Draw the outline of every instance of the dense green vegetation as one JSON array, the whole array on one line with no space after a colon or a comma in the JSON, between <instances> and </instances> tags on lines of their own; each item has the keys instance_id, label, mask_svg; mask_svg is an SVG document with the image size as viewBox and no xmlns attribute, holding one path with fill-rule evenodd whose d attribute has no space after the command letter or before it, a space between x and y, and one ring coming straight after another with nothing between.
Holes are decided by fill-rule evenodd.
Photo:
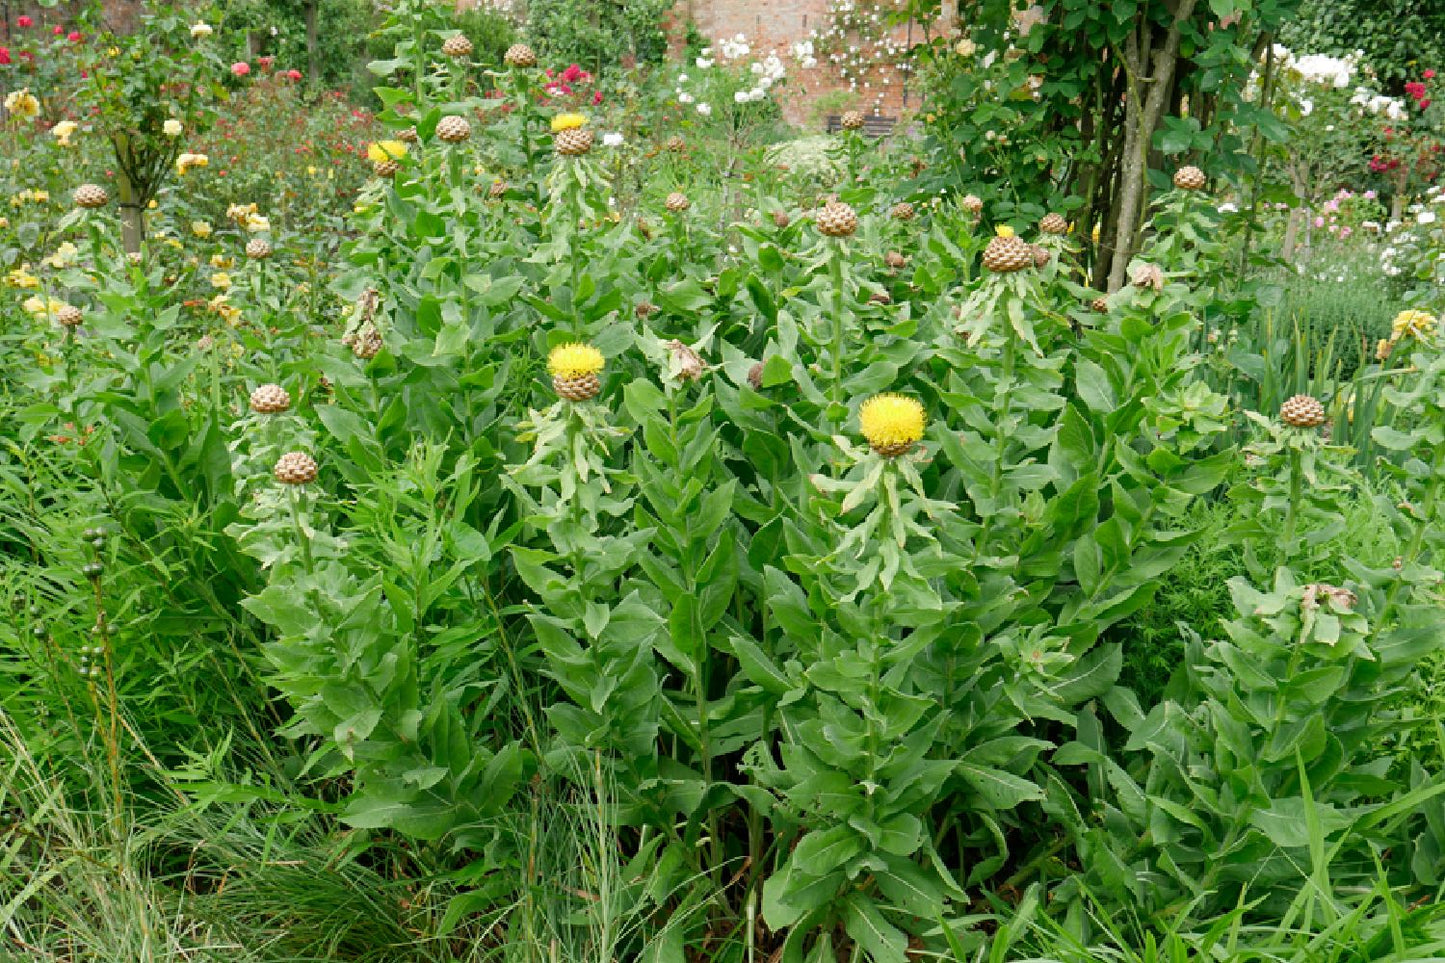
<instances>
[{"instance_id":1,"label":"dense green vegetation","mask_svg":"<svg viewBox=\"0 0 1445 963\"><path fill-rule=\"evenodd\" d=\"M1294 3L1044 4L1027 32L997 4L964 5L961 31L908 52L928 100L892 138L788 130L779 108L802 66L837 39L782 52L692 34L685 62L667 63L657 5L534 5L527 17L405 0L380 11L343 3L148 9L135 31L109 36L98 19L16 23L4 53L0 239L0 704L0 959L48 961L768 961L1425 960L1445 954L1441 566L1445 436L1439 80L1423 63L1402 63L1409 86L1376 85L1362 62L1268 41L1314 35ZM1170 73L1130 79L1142 37L1180 41ZM1126 105L1157 87L1157 115Z\"/></svg>"}]
</instances>

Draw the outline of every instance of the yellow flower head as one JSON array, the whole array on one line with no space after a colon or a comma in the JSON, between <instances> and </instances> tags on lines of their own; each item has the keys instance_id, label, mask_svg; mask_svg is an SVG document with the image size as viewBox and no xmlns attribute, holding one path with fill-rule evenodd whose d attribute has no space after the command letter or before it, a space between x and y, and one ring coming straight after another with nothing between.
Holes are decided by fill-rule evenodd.
<instances>
[{"instance_id":1,"label":"yellow flower head","mask_svg":"<svg viewBox=\"0 0 1445 963\"><path fill-rule=\"evenodd\" d=\"M24 301L22 306L26 312L37 318L44 317L48 320L55 320L60 310L67 306L66 302L53 298L44 298L33 296Z\"/></svg>"},{"instance_id":2,"label":"yellow flower head","mask_svg":"<svg viewBox=\"0 0 1445 963\"><path fill-rule=\"evenodd\" d=\"M234 326L241 317L241 310L228 303L226 294L222 293L214 297L207 302L207 309L211 312L219 315L229 324Z\"/></svg>"},{"instance_id":3,"label":"yellow flower head","mask_svg":"<svg viewBox=\"0 0 1445 963\"><path fill-rule=\"evenodd\" d=\"M243 222L244 226L247 231L252 233L265 232L270 230L269 218L252 212Z\"/></svg>"},{"instance_id":4,"label":"yellow flower head","mask_svg":"<svg viewBox=\"0 0 1445 963\"><path fill-rule=\"evenodd\" d=\"M209 260L210 265L214 268L224 270L231 268L234 263L232 259L222 254L217 253L212 255Z\"/></svg>"},{"instance_id":5,"label":"yellow flower head","mask_svg":"<svg viewBox=\"0 0 1445 963\"><path fill-rule=\"evenodd\" d=\"M600 351L591 345L580 343L567 343L553 348L549 354L547 364L549 374L555 378L574 379L599 374L605 365L605 360Z\"/></svg>"},{"instance_id":6,"label":"yellow flower head","mask_svg":"<svg viewBox=\"0 0 1445 963\"><path fill-rule=\"evenodd\" d=\"M26 87L7 95L4 100L4 106L7 112L13 116L28 119L38 116L40 109L40 102Z\"/></svg>"},{"instance_id":7,"label":"yellow flower head","mask_svg":"<svg viewBox=\"0 0 1445 963\"><path fill-rule=\"evenodd\" d=\"M1100 240L1101 230L1101 225L1096 222L1091 231L1091 239L1093 244L1098 244Z\"/></svg>"},{"instance_id":8,"label":"yellow flower head","mask_svg":"<svg viewBox=\"0 0 1445 963\"><path fill-rule=\"evenodd\" d=\"M6 274L6 285L22 289L38 289L40 280L34 275L30 273L29 264L23 264Z\"/></svg>"},{"instance_id":9,"label":"yellow flower head","mask_svg":"<svg viewBox=\"0 0 1445 963\"><path fill-rule=\"evenodd\" d=\"M55 138L58 145L64 147L72 146L70 138L78 128L78 123L68 120L63 120L53 125L50 131L51 135Z\"/></svg>"},{"instance_id":10,"label":"yellow flower head","mask_svg":"<svg viewBox=\"0 0 1445 963\"><path fill-rule=\"evenodd\" d=\"M232 281L228 273L222 272L216 272L211 275L210 279L210 283L212 287L222 291L229 289L232 285Z\"/></svg>"},{"instance_id":11,"label":"yellow flower head","mask_svg":"<svg viewBox=\"0 0 1445 963\"><path fill-rule=\"evenodd\" d=\"M1016 234L1015 230L1010 226L1005 224L996 225L995 231L997 236L1002 237L1014 237Z\"/></svg>"},{"instance_id":12,"label":"yellow flower head","mask_svg":"<svg viewBox=\"0 0 1445 963\"><path fill-rule=\"evenodd\" d=\"M551 118L551 129L554 133L569 129L579 128L587 124L587 119L584 115L577 113L564 113Z\"/></svg>"},{"instance_id":13,"label":"yellow flower head","mask_svg":"<svg viewBox=\"0 0 1445 963\"><path fill-rule=\"evenodd\" d=\"M1392 322L1392 340L1399 340L1405 337L1413 337L1420 340L1426 340L1432 335L1438 323L1435 317L1423 311L1407 309L1399 312Z\"/></svg>"},{"instance_id":14,"label":"yellow flower head","mask_svg":"<svg viewBox=\"0 0 1445 963\"><path fill-rule=\"evenodd\" d=\"M872 397L863 402L859 410L860 431L874 450L886 456L895 456L905 452L922 437L925 425L925 418L922 404L914 398L894 393L884 393Z\"/></svg>"},{"instance_id":15,"label":"yellow flower head","mask_svg":"<svg viewBox=\"0 0 1445 963\"><path fill-rule=\"evenodd\" d=\"M407 156L408 150L407 145L403 142L395 140L386 140L369 144L367 150L367 157L372 163L377 164L383 163L389 160L399 160Z\"/></svg>"},{"instance_id":16,"label":"yellow flower head","mask_svg":"<svg viewBox=\"0 0 1445 963\"><path fill-rule=\"evenodd\" d=\"M202 221L193 221L190 225L190 229L193 235L202 239L210 237L213 231L212 227L208 222Z\"/></svg>"},{"instance_id":17,"label":"yellow flower head","mask_svg":"<svg viewBox=\"0 0 1445 963\"><path fill-rule=\"evenodd\" d=\"M208 155L196 153L181 153L176 160L176 167L178 175L184 175L193 169L207 167L209 163Z\"/></svg>"},{"instance_id":18,"label":"yellow flower head","mask_svg":"<svg viewBox=\"0 0 1445 963\"><path fill-rule=\"evenodd\" d=\"M77 246L66 240L52 254L42 259L42 265L56 269L62 269L71 265L77 260L79 252Z\"/></svg>"}]
</instances>

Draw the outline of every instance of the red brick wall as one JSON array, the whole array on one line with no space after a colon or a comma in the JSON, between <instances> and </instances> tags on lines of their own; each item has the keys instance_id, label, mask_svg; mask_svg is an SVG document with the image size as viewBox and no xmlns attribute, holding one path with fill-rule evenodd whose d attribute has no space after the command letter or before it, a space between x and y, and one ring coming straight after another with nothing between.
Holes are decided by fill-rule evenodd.
<instances>
[{"instance_id":1,"label":"red brick wall","mask_svg":"<svg viewBox=\"0 0 1445 963\"><path fill-rule=\"evenodd\" d=\"M813 31L825 32L832 26L827 0L678 0L670 18L675 52L680 53L688 23L693 24L701 34L715 40L743 33L757 58L775 52L788 66L788 83L778 99L789 122L805 127L823 122L822 109L862 109L895 118L918 109L919 95L907 72L894 65L877 67L850 82L821 50L817 51L818 66L804 71L789 54L792 43L809 39ZM917 24L894 29L892 38L902 47L923 41L923 31ZM456 0L461 8L475 6L481 0ZM846 102L836 103L832 93L846 97Z\"/></svg>"},{"instance_id":2,"label":"red brick wall","mask_svg":"<svg viewBox=\"0 0 1445 963\"><path fill-rule=\"evenodd\" d=\"M847 96L846 107L898 117L918 108L918 93L907 72L896 65L881 65L850 81L820 48L815 52L820 65L807 71L799 68L789 53L792 43L809 39L814 30L824 34L832 25L827 0L680 0L673 13L678 38L689 21L705 36L716 39L743 33L757 57L775 51L788 64L789 80L780 100L785 116L793 123L805 126L821 122L819 100L826 97L828 110L836 109L834 93ZM917 24L893 30L893 40L902 47L923 41L923 32Z\"/></svg>"},{"instance_id":3,"label":"red brick wall","mask_svg":"<svg viewBox=\"0 0 1445 963\"><path fill-rule=\"evenodd\" d=\"M20 28L15 27L15 19L22 15L29 15L41 29L47 29L55 25L70 26L79 12L87 7L85 0L69 0L50 7L44 7L37 3L24 0L0 0L0 38L8 38ZM142 6L142 0L102 0L102 16L104 27L118 33L126 33L133 26Z\"/></svg>"}]
</instances>

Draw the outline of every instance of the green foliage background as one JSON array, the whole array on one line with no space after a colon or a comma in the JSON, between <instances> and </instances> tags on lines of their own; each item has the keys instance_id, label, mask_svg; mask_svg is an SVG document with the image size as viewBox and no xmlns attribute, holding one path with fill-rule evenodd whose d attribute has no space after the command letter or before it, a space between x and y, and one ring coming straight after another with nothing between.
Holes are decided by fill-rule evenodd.
<instances>
[{"instance_id":1,"label":"green foliage background","mask_svg":"<svg viewBox=\"0 0 1445 963\"><path fill-rule=\"evenodd\" d=\"M1280 42L1298 53L1317 53L1341 56L1363 49L1363 61L1373 67L1381 78L1397 91L1405 81L1418 79L1422 69L1445 69L1445 0L1303 0L1298 17L1280 27Z\"/></svg>"}]
</instances>

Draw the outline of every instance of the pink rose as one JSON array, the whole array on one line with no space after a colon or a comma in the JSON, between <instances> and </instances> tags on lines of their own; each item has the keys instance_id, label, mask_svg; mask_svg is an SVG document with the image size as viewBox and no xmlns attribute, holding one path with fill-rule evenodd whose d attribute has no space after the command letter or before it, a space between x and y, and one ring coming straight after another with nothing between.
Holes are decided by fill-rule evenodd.
<instances>
[{"instance_id":1,"label":"pink rose","mask_svg":"<svg viewBox=\"0 0 1445 963\"><path fill-rule=\"evenodd\" d=\"M298 70L294 68L286 71L286 77L293 82L300 81L302 78L302 73Z\"/></svg>"},{"instance_id":2,"label":"pink rose","mask_svg":"<svg viewBox=\"0 0 1445 963\"><path fill-rule=\"evenodd\" d=\"M1325 222L1324 218L1321 216L1317 216L1313 222L1313 227L1320 228L1324 226Z\"/></svg>"},{"instance_id":3,"label":"pink rose","mask_svg":"<svg viewBox=\"0 0 1445 963\"><path fill-rule=\"evenodd\" d=\"M56 36L60 36L64 34L64 29L60 25L56 25L52 30L52 34Z\"/></svg>"},{"instance_id":4,"label":"pink rose","mask_svg":"<svg viewBox=\"0 0 1445 963\"><path fill-rule=\"evenodd\" d=\"M77 31L72 31L67 36L67 40L72 43L78 43L82 41L82 35Z\"/></svg>"},{"instance_id":5,"label":"pink rose","mask_svg":"<svg viewBox=\"0 0 1445 963\"><path fill-rule=\"evenodd\" d=\"M237 62L232 64L230 71L237 77L243 77L249 74L251 70L250 65L245 62Z\"/></svg>"}]
</instances>

